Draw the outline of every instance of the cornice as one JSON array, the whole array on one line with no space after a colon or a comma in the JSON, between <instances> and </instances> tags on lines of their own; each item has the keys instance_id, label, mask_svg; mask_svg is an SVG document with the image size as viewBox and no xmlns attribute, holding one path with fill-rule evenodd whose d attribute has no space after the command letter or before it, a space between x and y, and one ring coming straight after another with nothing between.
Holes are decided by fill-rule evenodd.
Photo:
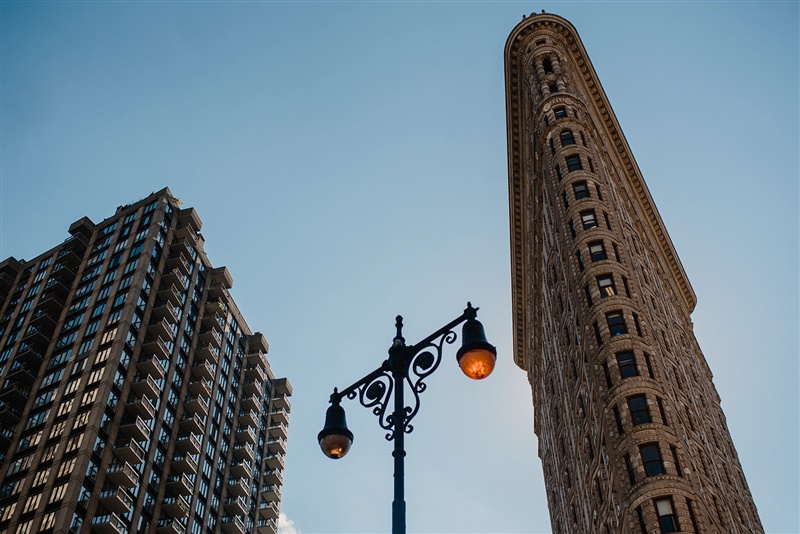
<instances>
[{"instance_id":1,"label":"cornice","mask_svg":"<svg viewBox=\"0 0 800 534\"><path fill-rule=\"evenodd\" d=\"M526 86L524 62L528 45L543 33L558 36L566 45L560 52L569 55L577 66L576 81L583 83L605 131L607 141L622 165L625 175L651 231L657 242L683 300L682 304L688 314L695 308L696 297L624 135L576 30L567 20L553 14L535 14L525 19L516 26L507 40L504 53L505 67L509 186L512 286L512 310L515 334L514 355L516 364L526 370L532 369L527 357L532 354L536 324L530 324L541 308L535 295L537 288L530 267L536 268L537 254L533 243L537 236L536 227L525 220L533 214L530 197L534 187L533 178L540 174L540 166L524 142L529 138L528 133L537 124L530 119L537 111L530 110L529 90Z\"/></svg>"}]
</instances>

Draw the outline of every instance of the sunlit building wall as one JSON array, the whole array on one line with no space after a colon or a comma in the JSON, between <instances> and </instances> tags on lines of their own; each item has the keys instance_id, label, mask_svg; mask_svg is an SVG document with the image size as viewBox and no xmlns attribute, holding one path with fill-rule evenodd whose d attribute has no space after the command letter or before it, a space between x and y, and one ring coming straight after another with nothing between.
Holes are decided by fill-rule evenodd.
<instances>
[{"instance_id":1,"label":"sunlit building wall","mask_svg":"<svg viewBox=\"0 0 800 534\"><path fill-rule=\"evenodd\" d=\"M200 219L193 208L179 209L179 201L166 188L138 202L117 208L115 215L97 224L84 217L70 226L68 240L27 262L7 258L0 267L0 534L44 533L275 534L277 529L292 387L285 378L275 379L266 358L268 346L263 334L251 331L228 292L233 280L225 267L213 268L205 254Z\"/></svg>"},{"instance_id":2,"label":"sunlit building wall","mask_svg":"<svg viewBox=\"0 0 800 534\"><path fill-rule=\"evenodd\" d=\"M516 363L527 372L532 389L540 457L543 464L552 528L555 533L655 533L660 532L747 533L764 532L724 418L709 367L696 341L690 316L696 302L694 293L579 36L568 20L549 14L535 14L522 21L511 33L505 50L513 303Z\"/></svg>"}]
</instances>

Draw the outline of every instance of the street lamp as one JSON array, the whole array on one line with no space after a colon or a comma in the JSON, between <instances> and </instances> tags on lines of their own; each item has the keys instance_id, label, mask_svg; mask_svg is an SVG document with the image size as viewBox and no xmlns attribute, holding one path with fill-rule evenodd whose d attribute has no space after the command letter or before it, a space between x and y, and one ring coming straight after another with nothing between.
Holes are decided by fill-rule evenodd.
<instances>
[{"instance_id":1,"label":"street lamp","mask_svg":"<svg viewBox=\"0 0 800 534\"><path fill-rule=\"evenodd\" d=\"M491 373L496 361L496 348L486 341L483 325L476 319L478 309L468 304L462 315L416 344L407 346L402 335L402 316L396 318L396 335L388 352L389 356L380 367L341 391L335 388L330 397L331 406L327 409L324 429L318 434L318 440L323 453L330 458L337 459L347 454L354 438L353 434L347 427L344 409L340 405L341 398L358 399L363 406L371 409L378 418L380 426L387 431L385 438L394 442L394 500L392 504L392 534L405 534L404 470L404 434L413 432L413 427L410 423L419 410L419 396L427 387L424 380L438 368L444 344L453 344L459 336L452 330L463 321L462 346L457 352L456 358L460 368L469 378L477 380L483 379ZM406 406L404 400L404 382L407 382L413 396L412 406ZM393 396L393 410L389 412L389 405Z\"/></svg>"}]
</instances>

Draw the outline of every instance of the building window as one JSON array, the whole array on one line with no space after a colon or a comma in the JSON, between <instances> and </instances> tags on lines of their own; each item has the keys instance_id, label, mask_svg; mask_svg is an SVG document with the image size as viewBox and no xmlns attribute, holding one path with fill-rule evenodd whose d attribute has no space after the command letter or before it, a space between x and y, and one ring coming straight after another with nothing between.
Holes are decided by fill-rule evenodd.
<instances>
[{"instance_id":1,"label":"building window","mask_svg":"<svg viewBox=\"0 0 800 534\"><path fill-rule=\"evenodd\" d=\"M598 183L596 186L595 186L598 198L598 200L603 201L601 189Z\"/></svg>"},{"instance_id":2,"label":"building window","mask_svg":"<svg viewBox=\"0 0 800 534\"><path fill-rule=\"evenodd\" d=\"M551 94L557 93L558 92L558 88L556 83L550 83L548 87Z\"/></svg>"},{"instance_id":3,"label":"building window","mask_svg":"<svg viewBox=\"0 0 800 534\"><path fill-rule=\"evenodd\" d=\"M682 472L678 456L677 450L675 446L670 446L671 453L675 469L678 476L682 476Z\"/></svg>"},{"instance_id":4,"label":"building window","mask_svg":"<svg viewBox=\"0 0 800 534\"><path fill-rule=\"evenodd\" d=\"M556 149L554 142L552 138L550 138L549 143L551 151L551 154L555 155Z\"/></svg>"},{"instance_id":5,"label":"building window","mask_svg":"<svg viewBox=\"0 0 800 534\"><path fill-rule=\"evenodd\" d=\"M631 298L631 294L627 278L626 277L622 277L625 293L628 298Z\"/></svg>"},{"instance_id":6,"label":"building window","mask_svg":"<svg viewBox=\"0 0 800 534\"><path fill-rule=\"evenodd\" d=\"M646 524L644 518L644 517L641 506L640 506L636 508L637 515L638 517L641 534L649 534L647 533Z\"/></svg>"},{"instance_id":7,"label":"building window","mask_svg":"<svg viewBox=\"0 0 800 534\"><path fill-rule=\"evenodd\" d=\"M564 147L575 144L575 139L572 130L565 130L560 133L560 138L562 147Z\"/></svg>"},{"instance_id":8,"label":"building window","mask_svg":"<svg viewBox=\"0 0 800 534\"><path fill-rule=\"evenodd\" d=\"M672 500L671 498L662 498L654 500L660 527L662 533L670 533L679 531L679 527L676 515L675 516Z\"/></svg>"},{"instance_id":9,"label":"building window","mask_svg":"<svg viewBox=\"0 0 800 534\"><path fill-rule=\"evenodd\" d=\"M568 208L569 204L568 196L566 192L567 191L563 192L562 197L565 210L566 209Z\"/></svg>"},{"instance_id":10,"label":"building window","mask_svg":"<svg viewBox=\"0 0 800 534\"><path fill-rule=\"evenodd\" d=\"M634 353L630 351L626 351L615 354L619 366L620 374L623 379L639 376Z\"/></svg>"},{"instance_id":11,"label":"building window","mask_svg":"<svg viewBox=\"0 0 800 534\"><path fill-rule=\"evenodd\" d=\"M636 484L636 480L633 465L631 460L630 455L626 454L625 457L625 461L627 473L629 477L629 481L632 486Z\"/></svg>"},{"instance_id":12,"label":"building window","mask_svg":"<svg viewBox=\"0 0 800 534\"><path fill-rule=\"evenodd\" d=\"M618 433L621 437L624 433L624 429L619 409L616 405L613 408L613 412Z\"/></svg>"},{"instance_id":13,"label":"building window","mask_svg":"<svg viewBox=\"0 0 800 534\"><path fill-rule=\"evenodd\" d=\"M646 475L649 477L664 474L665 472L660 450L660 449L657 443L650 443L639 446L641 456Z\"/></svg>"},{"instance_id":14,"label":"building window","mask_svg":"<svg viewBox=\"0 0 800 534\"><path fill-rule=\"evenodd\" d=\"M609 329L609 332L612 337L615 336L627 333L627 330L623 315L621 311L615 311L606 314L607 321Z\"/></svg>"},{"instance_id":15,"label":"building window","mask_svg":"<svg viewBox=\"0 0 800 534\"><path fill-rule=\"evenodd\" d=\"M582 255L580 251L576 252L576 257L579 267L580 271L583 271L585 267L583 260Z\"/></svg>"},{"instance_id":16,"label":"building window","mask_svg":"<svg viewBox=\"0 0 800 534\"><path fill-rule=\"evenodd\" d=\"M585 292L588 304L591 307L593 304L590 287L587 284L585 287Z\"/></svg>"},{"instance_id":17,"label":"building window","mask_svg":"<svg viewBox=\"0 0 800 534\"><path fill-rule=\"evenodd\" d=\"M603 342L598 323L596 320L593 324L594 331L596 338L596 339L598 346L602 345Z\"/></svg>"},{"instance_id":18,"label":"building window","mask_svg":"<svg viewBox=\"0 0 800 534\"><path fill-rule=\"evenodd\" d=\"M580 181L582 182L577 182L573 184L573 188L575 199L578 200L590 197L589 189L585 181Z\"/></svg>"},{"instance_id":19,"label":"building window","mask_svg":"<svg viewBox=\"0 0 800 534\"><path fill-rule=\"evenodd\" d=\"M560 168L560 165L557 164L556 167L555 167L558 180L561 181L563 178L562 172Z\"/></svg>"},{"instance_id":20,"label":"building window","mask_svg":"<svg viewBox=\"0 0 800 534\"><path fill-rule=\"evenodd\" d=\"M576 236L576 231L574 223L571 219L569 223L572 238L575 238Z\"/></svg>"},{"instance_id":21,"label":"building window","mask_svg":"<svg viewBox=\"0 0 800 534\"><path fill-rule=\"evenodd\" d=\"M648 372L649 377L654 380L654 373L650 357L647 353L644 353L644 356Z\"/></svg>"},{"instance_id":22,"label":"building window","mask_svg":"<svg viewBox=\"0 0 800 534\"><path fill-rule=\"evenodd\" d=\"M603 241L595 241L588 244L591 259L593 262L600 261L607 259L607 255L604 246Z\"/></svg>"},{"instance_id":23,"label":"building window","mask_svg":"<svg viewBox=\"0 0 800 534\"><path fill-rule=\"evenodd\" d=\"M651 422L651 418L648 407L645 395L636 395L627 398L632 420L634 425L646 424Z\"/></svg>"},{"instance_id":24,"label":"building window","mask_svg":"<svg viewBox=\"0 0 800 534\"><path fill-rule=\"evenodd\" d=\"M555 118L557 119L566 118L567 116L567 112L565 107L561 106L554 109Z\"/></svg>"},{"instance_id":25,"label":"building window","mask_svg":"<svg viewBox=\"0 0 800 534\"><path fill-rule=\"evenodd\" d=\"M665 410L664 408L662 399L659 397L657 397L657 404L662 421L662 422L665 426L669 426Z\"/></svg>"},{"instance_id":26,"label":"building window","mask_svg":"<svg viewBox=\"0 0 800 534\"><path fill-rule=\"evenodd\" d=\"M613 279L613 275L608 274L606 275L602 275L597 277L597 281L599 286L601 297L607 297L616 295L616 290L615 285Z\"/></svg>"},{"instance_id":27,"label":"building window","mask_svg":"<svg viewBox=\"0 0 800 534\"><path fill-rule=\"evenodd\" d=\"M579 213L581 217L583 228L586 230L596 227L597 225L595 214L594 210L590 210Z\"/></svg>"},{"instance_id":28,"label":"building window","mask_svg":"<svg viewBox=\"0 0 800 534\"><path fill-rule=\"evenodd\" d=\"M582 165L581 160L579 155L575 154L566 157L566 161L567 167L569 172L577 171L578 170L582 170Z\"/></svg>"},{"instance_id":29,"label":"building window","mask_svg":"<svg viewBox=\"0 0 800 534\"><path fill-rule=\"evenodd\" d=\"M552 73L553 69L552 62L550 58L545 58L542 63L543 67L545 73Z\"/></svg>"},{"instance_id":30,"label":"building window","mask_svg":"<svg viewBox=\"0 0 800 534\"><path fill-rule=\"evenodd\" d=\"M604 375L606 380L607 388L611 389L612 385L612 380L609 367L607 362L604 362L603 365Z\"/></svg>"}]
</instances>

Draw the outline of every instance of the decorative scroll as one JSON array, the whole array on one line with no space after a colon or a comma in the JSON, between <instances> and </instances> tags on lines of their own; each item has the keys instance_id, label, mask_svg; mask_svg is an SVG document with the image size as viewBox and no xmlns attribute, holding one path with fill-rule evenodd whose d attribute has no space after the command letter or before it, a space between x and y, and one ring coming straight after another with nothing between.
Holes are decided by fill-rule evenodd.
<instances>
[{"instance_id":1,"label":"decorative scroll","mask_svg":"<svg viewBox=\"0 0 800 534\"><path fill-rule=\"evenodd\" d=\"M410 406L405 406L405 416L403 428L404 433L410 433L415 429L410 423L419 411L420 399L419 395L426 390L427 386L424 380L436 370L441 362L444 343L453 344L457 339L457 334L452 330L447 330L441 336L434 340L417 347L418 351L413 355L408 363L408 367L405 378L409 385L413 396L413 400ZM424 349L434 349L432 351Z\"/></svg>"},{"instance_id":2,"label":"decorative scroll","mask_svg":"<svg viewBox=\"0 0 800 534\"><path fill-rule=\"evenodd\" d=\"M374 415L378 417L380 426L385 430L389 431L386 436L386 440L392 440L394 436L393 425L394 427L394 416L389 406L393 394L394 382L392 376L387 370L383 370L381 373L375 376L359 385L354 389L346 393L346 397L352 400L358 397L359 402L366 408L371 408Z\"/></svg>"}]
</instances>

